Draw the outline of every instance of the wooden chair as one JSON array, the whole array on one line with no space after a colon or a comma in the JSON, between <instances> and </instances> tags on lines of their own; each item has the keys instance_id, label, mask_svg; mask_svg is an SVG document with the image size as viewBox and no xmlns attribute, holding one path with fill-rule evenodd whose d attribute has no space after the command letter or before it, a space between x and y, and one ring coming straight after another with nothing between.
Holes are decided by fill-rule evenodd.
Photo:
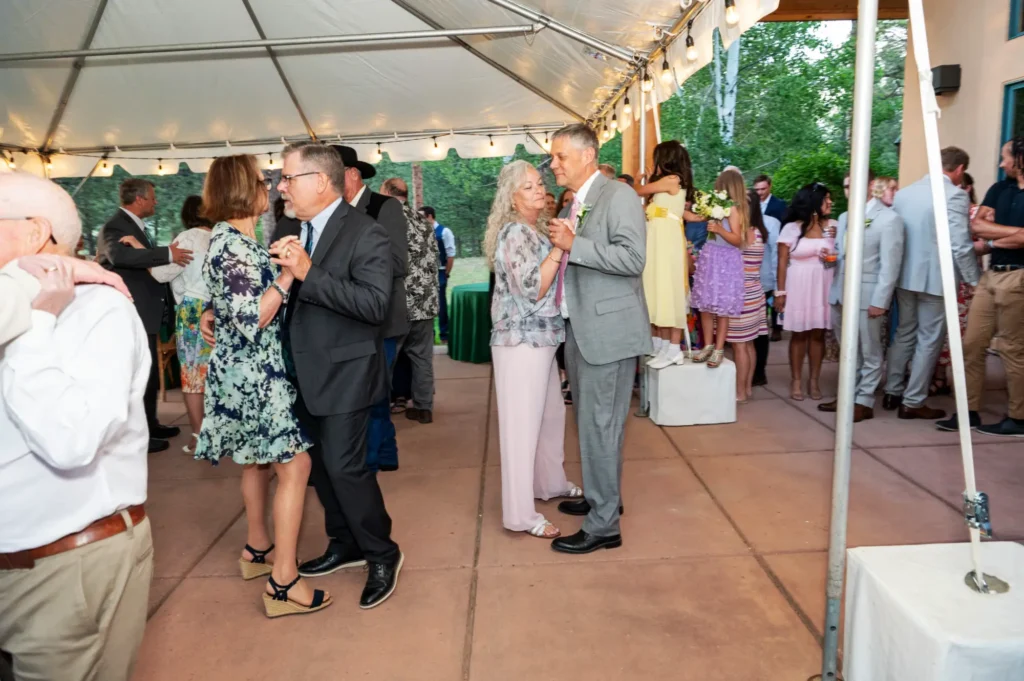
<instances>
[{"instance_id":1,"label":"wooden chair","mask_svg":"<svg viewBox=\"0 0 1024 681\"><path fill-rule=\"evenodd\" d=\"M160 390L160 401L166 402L166 388L165 384L166 380L165 376L166 370L169 365L171 357L176 356L176 339L173 333L167 341L158 340L157 356L158 360L158 367Z\"/></svg>"}]
</instances>

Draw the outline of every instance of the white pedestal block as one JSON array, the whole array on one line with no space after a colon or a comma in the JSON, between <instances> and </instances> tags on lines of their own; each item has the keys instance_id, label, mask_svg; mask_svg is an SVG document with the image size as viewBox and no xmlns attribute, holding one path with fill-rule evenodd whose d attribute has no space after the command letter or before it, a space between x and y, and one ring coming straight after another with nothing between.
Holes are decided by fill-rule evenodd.
<instances>
[{"instance_id":1,"label":"white pedestal block","mask_svg":"<svg viewBox=\"0 0 1024 681\"><path fill-rule=\"evenodd\" d=\"M734 363L724 359L719 367L712 369L703 364L686 363L659 370L647 369L651 421L662 426L683 426L709 424L731 423L736 421L736 369Z\"/></svg>"},{"instance_id":2,"label":"white pedestal block","mask_svg":"<svg viewBox=\"0 0 1024 681\"><path fill-rule=\"evenodd\" d=\"M1024 679L1024 546L1011 542L994 542L981 545L983 572L1010 584L1009 593L980 595L965 585L964 576L973 569L969 544L949 544L858 548L849 550L845 610L844 678L848 681L1007 681Z\"/></svg>"}]
</instances>

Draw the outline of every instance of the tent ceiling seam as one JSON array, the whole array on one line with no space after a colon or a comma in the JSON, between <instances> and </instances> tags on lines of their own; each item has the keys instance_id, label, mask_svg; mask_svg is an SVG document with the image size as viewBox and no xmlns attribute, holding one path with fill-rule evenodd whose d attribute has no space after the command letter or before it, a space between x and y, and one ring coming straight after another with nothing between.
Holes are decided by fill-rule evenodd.
<instances>
[{"instance_id":1,"label":"tent ceiling seam","mask_svg":"<svg viewBox=\"0 0 1024 681\"><path fill-rule=\"evenodd\" d=\"M266 51L295 107L298 114L309 136L314 140L318 139L317 135L304 111L290 82L285 74L281 65L276 55L271 47L266 47ZM249 0L242 0L257 33L261 39L265 40L267 37Z\"/></svg>"},{"instance_id":2,"label":"tent ceiling seam","mask_svg":"<svg viewBox=\"0 0 1024 681\"><path fill-rule=\"evenodd\" d=\"M74 61L54 113L47 131L41 153L49 152L57 131L62 121L79 76L85 65L85 59L81 57ZM81 49L89 49L91 45L109 0L100 0L83 40Z\"/></svg>"},{"instance_id":3,"label":"tent ceiling seam","mask_svg":"<svg viewBox=\"0 0 1024 681\"><path fill-rule=\"evenodd\" d=\"M545 92L541 88L522 78L493 59L483 54L464 40L457 37L450 37L449 40L465 49L475 57L495 69L533 93L581 122L585 121L586 117L571 107ZM421 11L413 7L405 0L391 0L391 2L419 20L437 30L448 30L447 28Z\"/></svg>"}]
</instances>

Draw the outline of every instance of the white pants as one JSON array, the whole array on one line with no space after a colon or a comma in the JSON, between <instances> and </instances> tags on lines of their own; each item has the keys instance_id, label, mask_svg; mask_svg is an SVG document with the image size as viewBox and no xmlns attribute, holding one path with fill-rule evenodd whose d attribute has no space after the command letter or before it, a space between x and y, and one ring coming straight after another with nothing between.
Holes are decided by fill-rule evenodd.
<instances>
[{"instance_id":1,"label":"white pants","mask_svg":"<svg viewBox=\"0 0 1024 681\"><path fill-rule=\"evenodd\" d=\"M555 346L535 348L523 344L509 347L492 346L492 353L498 409L502 486L503 526L512 531L528 531L546 520L535 508L535 498L547 500L564 494L570 487L564 471L565 406L560 387Z\"/></svg>"}]
</instances>

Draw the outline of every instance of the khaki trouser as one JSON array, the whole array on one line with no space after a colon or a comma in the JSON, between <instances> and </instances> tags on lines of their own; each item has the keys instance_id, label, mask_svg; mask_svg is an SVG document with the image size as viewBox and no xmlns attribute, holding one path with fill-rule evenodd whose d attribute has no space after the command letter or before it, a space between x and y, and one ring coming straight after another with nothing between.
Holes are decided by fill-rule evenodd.
<instances>
[{"instance_id":1,"label":"khaki trouser","mask_svg":"<svg viewBox=\"0 0 1024 681\"><path fill-rule=\"evenodd\" d=\"M1024 269L1010 272L985 272L981 278L970 307L964 339L964 357L970 410L979 411L983 406L986 352L997 333L1000 339L999 351L1006 371L1009 401L1009 416L1016 419L1024 419Z\"/></svg>"},{"instance_id":2,"label":"khaki trouser","mask_svg":"<svg viewBox=\"0 0 1024 681\"><path fill-rule=\"evenodd\" d=\"M130 677L146 624L150 583L153 569L153 552L150 522L146 517L138 525L107 539L40 560L30 570L0 570L0 648L13 656L13 671L16 681L127 681ZM122 516L131 525L126 511Z\"/></svg>"}]
</instances>

